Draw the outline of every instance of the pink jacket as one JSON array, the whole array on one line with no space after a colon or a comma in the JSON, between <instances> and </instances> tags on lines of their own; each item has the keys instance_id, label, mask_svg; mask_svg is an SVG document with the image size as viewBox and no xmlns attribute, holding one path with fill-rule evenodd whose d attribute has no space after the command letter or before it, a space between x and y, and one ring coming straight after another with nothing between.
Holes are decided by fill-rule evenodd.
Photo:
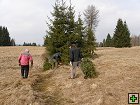
<instances>
[{"instance_id":1,"label":"pink jacket","mask_svg":"<svg viewBox=\"0 0 140 105\"><path fill-rule=\"evenodd\" d=\"M32 61L33 60L32 57L29 53L25 52L21 54L18 59L20 61L20 65L29 65L29 61Z\"/></svg>"}]
</instances>

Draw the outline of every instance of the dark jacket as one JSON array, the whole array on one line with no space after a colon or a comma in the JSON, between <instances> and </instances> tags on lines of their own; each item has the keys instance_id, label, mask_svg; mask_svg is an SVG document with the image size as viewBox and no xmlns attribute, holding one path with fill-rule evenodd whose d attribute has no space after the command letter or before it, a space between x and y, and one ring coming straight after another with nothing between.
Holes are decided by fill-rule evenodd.
<instances>
[{"instance_id":1,"label":"dark jacket","mask_svg":"<svg viewBox=\"0 0 140 105\"><path fill-rule=\"evenodd\" d=\"M58 61L58 59L59 61L61 57L61 53L59 52L57 53L55 53L52 57L52 59L54 59Z\"/></svg>"},{"instance_id":2,"label":"dark jacket","mask_svg":"<svg viewBox=\"0 0 140 105\"><path fill-rule=\"evenodd\" d=\"M81 60L82 56L80 49L81 48L71 48L70 51L70 61L72 62L76 62Z\"/></svg>"}]
</instances>

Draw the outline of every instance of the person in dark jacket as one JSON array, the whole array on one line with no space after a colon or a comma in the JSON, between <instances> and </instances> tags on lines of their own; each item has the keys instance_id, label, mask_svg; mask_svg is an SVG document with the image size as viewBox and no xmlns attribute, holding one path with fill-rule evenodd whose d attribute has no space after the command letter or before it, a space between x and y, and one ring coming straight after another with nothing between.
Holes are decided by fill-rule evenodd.
<instances>
[{"instance_id":1,"label":"person in dark jacket","mask_svg":"<svg viewBox=\"0 0 140 105\"><path fill-rule=\"evenodd\" d=\"M82 54L81 53L80 48L77 48L76 44L72 44L70 47L70 65L72 66L71 71L71 73L70 78L73 79L76 77L76 69L78 66L82 58Z\"/></svg>"},{"instance_id":2,"label":"person in dark jacket","mask_svg":"<svg viewBox=\"0 0 140 105\"><path fill-rule=\"evenodd\" d=\"M52 67L52 69L57 68L59 63L60 63L61 59L61 54L62 53L58 52L54 54L53 54L51 58L51 62L50 60Z\"/></svg>"}]
</instances>

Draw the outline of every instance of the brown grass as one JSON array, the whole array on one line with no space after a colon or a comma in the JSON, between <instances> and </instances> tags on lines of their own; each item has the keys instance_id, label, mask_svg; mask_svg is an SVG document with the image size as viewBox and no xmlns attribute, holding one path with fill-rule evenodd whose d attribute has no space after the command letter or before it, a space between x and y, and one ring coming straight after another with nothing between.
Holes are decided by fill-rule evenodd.
<instances>
[{"instance_id":1,"label":"brown grass","mask_svg":"<svg viewBox=\"0 0 140 105\"><path fill-rule=\"evenodd\" d=\"M139 82L140 78L140 47L135 47L131 48L118 49L114 48L101 48L97 49L96 53L98 54L98 58L94 59L93 61L96 66L96 69L99 74L97 78L93 79L88 79L84 80L83 75L79 69L77 71L78 76L75 80L68 79L70 70L69 71L70 67L68 66L62 66L60 67L56 70L52 71L53 75L48 79L48 77L46 81L52 81L52 84L43 83L44 91L51 94L56 93L56 90L59 91L56 95L57 96L56 98L59 102L62 105L128 105L128 93L138 93L140 90L140 86Z\"/></svg>"},{"instance_id":2,"label":"brown grass","mask_svg":"<svg viewBox=\"0 0 140 105\"><path fill-rule=\"evenodd\" d=\"M45 50L45 48L41 47L28 47L28 48L33 56L34 60L34 67L31 71L28 79L24 80L20 78L20 67L19 69L17 58L21 51L27 47L0 47L0 101L0 105L128 105L128 93L139 93L140 89L140 85L139 81L140 79L140 47L136 47L120 49L110 48L101 48L97 49L96 53L98 54L98 58L92 61L96 65L96 69L99 74L97 78L93 79L84 79L81 71L77 68L77 79L68 79L70 70L70 66L62 66L55 70L51 70L46 72L42 72L42 67L43 61L41 57Z\"/></svg>"},{"instance_id":3,"label":"brown grass","mask_svg":"<svg viewBox=\"0 0 140 105\"><path fill-rule=\"evenodd\" d=\"M41 58L41 56L44 52L45 49L42 47L0 47L0 105L40 105L41 102L38 101L42 99L40 99L36 100L36 96L34 95L39 94L33 90L32 85L35 84L38 79L40 75L39 75L42 69L42 66L43 62ZM18 57L22 51L23 51L27 48L28 48L33 56L34 62L34 66L32 70L31 68L30 74L28 79L22 79L20 76L20 68L18 65ZM43 105L43 100L42 103Z\"/></svg>"}]
</instances>

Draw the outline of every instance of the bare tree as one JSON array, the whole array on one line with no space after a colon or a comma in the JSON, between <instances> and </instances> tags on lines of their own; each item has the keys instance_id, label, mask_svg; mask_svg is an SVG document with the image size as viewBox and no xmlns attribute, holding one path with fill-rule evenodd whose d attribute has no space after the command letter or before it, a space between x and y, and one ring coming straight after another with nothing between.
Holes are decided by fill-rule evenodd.
<instances>
[{"instance_id":1,"label":"bare tree","mask_svg":"<svg viewBox=\"0 0 140 105\"><path fill-rule=\"evenodd\" d=\"M136 46L136 41L135 43L136 36L134 35L132 36L131 37L131 44L132 46Z\"/></svg>"},{"instance_id":2,"label":"bare tree","mask_svg":"<svg viewBox=\"0 0 140 105\"><path fill-rule=\"evenodd\" d=\"M131 38L131 45L134 46L140 46L140 34L139 36L135 35L132 35Z\"/></svg>"},{"instance_id":3,"label":"bare tree","mask_svg":"<svg viewBox=\"0 0 140 105\"><path fill-rule=\"evenodd\" d=\"M84 12L85 20L86 25L89 27L87 28L91 28L94 32L95 30L98 25L99 19L98 21L99 14L99 10L97 10L95 6L91 5L90 4Z\"/></svg>"}]
</instances>

